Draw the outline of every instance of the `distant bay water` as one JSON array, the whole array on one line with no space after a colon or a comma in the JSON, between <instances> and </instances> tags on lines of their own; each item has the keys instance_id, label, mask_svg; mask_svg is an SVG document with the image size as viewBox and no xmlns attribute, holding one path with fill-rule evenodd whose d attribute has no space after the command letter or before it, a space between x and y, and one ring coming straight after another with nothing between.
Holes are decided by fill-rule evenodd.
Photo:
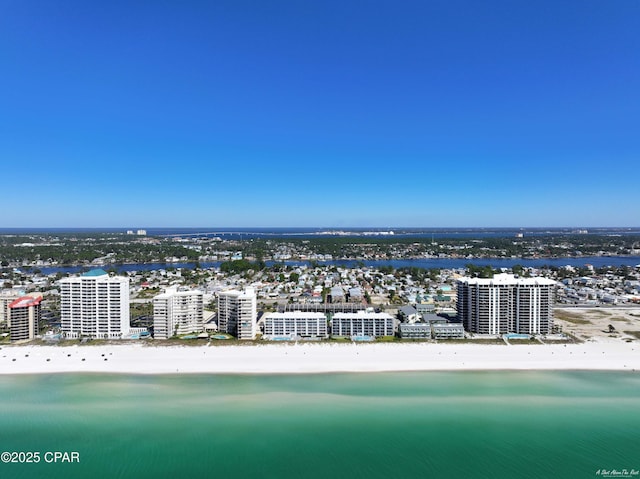
<instances>
[{"instance_id":1,"label":"distant bay water","mask_svg":"<svg viewBox=\"0 0 640 479\"><path fill-rule=\"evenodd\" d=\"M469 263L478 266L490 266L494 268L510 268L515 265L537 268L546 266L557 267L567 266L580 267L591 265L595 267L612 266L627 266L634 267L640 265L640 256L584 256L586 257L525 259L519 258L441 258L390 260L366 260L362 261L350 260L318 261L319 265L354 267L363 264L367 267L376 268L386 266L397 268L415 267L428 269L433 268L455 269L460 268L464 269ZM90 267L85 266L38 267L43 274L68 273L76 273L86 271L93 267L114 268L117 272L146 271L152 271L171 268L183 268L192 269L196 267L196 262L186 262L166 263L119 264L98 265ZM212 262L199 262L201 268L218 268L221 264L221 260ZM287 261L283 263L292 266L311 265L310 261ZM267 261L266 265L274 265L275 261Z\"/></svg>"},{"instance_id":2,"label":"distant bay water","mask_svg":"<svg viewBox=\"0 0 640 479\"><path fill-rule=\"evenodd\" d=\"M125 375L33 375L0 377L0 449L4 452L62 452L78 452L80 463L0 463L0 477L65 479L99 477L148 479L163 477L255 479L259 478L383 478L602 478L601 470L640 470L638 447L640 440L640 374L621 372L512 372L480 372L376 373L368 374L135 376Z\"/></svg>"},{"instance_id":3,"label":"distant bay water","mask_svg":"<svg viewBox=\"0 0 640 479\"><path fill-rule=\"evenodd\" d=\"M477 238L507 238L522 234L525 238L530 237L559 236L590 233L595 235L616 236L640 235L640 227L579 227L557 227L549 228L541 227L527 228L523 227L483 228L430 228L408 227L360 227L335 226L331 227L267 227L257 228L253 227L241 228L235 227L161 228L154 227L100 228L0 228L0 234L16 235L35 234L99 234L104 233L123 234L129 231L136 232L142 228L148 236L217 237L229 240L240 240L256 238L293 238L304 239L339 236L365 236L395 238L431 238L435 239L448 238L468 239Z\"/></svg>"}]
</instances>

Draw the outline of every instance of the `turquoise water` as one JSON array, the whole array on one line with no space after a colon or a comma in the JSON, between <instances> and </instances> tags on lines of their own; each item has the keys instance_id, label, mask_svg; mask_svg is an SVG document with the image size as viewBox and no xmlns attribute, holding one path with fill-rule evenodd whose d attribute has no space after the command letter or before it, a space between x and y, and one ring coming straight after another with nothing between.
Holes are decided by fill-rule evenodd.
<instances>
[{"instance_id":1,"label":"turquoise water","mask_svg":"<svg viewBox=\"0 0 640 479\"><path fill-rule=\"evenodd\" d=\"M333 374L321 375L209 375L171 376L85 375L0 376L0 451L73 452L79 452L80 463L0 463L0 478L155 478L164 477L209 478L432 478L551 478L595 478L598 469L640 469L640 374L599 372L430 372L422 373Z\"/></svg>"}]
</instances>

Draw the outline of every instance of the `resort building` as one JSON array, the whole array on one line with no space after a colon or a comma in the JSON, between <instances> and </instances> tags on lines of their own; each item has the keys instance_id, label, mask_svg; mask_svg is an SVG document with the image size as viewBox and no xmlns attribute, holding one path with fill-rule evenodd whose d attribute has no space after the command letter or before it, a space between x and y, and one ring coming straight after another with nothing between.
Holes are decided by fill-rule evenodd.
<instances>
[{"instance_id":1,"label":"resort building","mask_svg":"<svg viewBox=\"0 0 640 479\"><path fill-rule=\"evenodd\" d=\"M67 338L87 337L103 339L116 339L126 337L129 333L129 279L124 277L110 276L103 270L99 269L90 271L79 277L64 278L59 281L61 301L61 329Z\"/></svg>"},{"instance_id":2,"label":"resort building","mask_svg":"<svg viewBox=\"0 0 640 479\"><path fill-rule=\"evenodd\" d=\"M328 335L327 319L324 313L316 312L311 312L293 311L295 312L273 313L269 313L264 316L264 339L326 339Z\"/></svg>"},{"instance_id":3,"label":"resort building","mask_svg":"<svg viewBox=\"0 0 640 479\"><path fill-rule=\"evenodd\" d=\"M201 332L203 329L203 293L199 291L180 291L175 287L165 289L164 293L158 295L153 298L153 307L154 339L167 339L175 335L182 335L195 332Z\"/></svg>"},{"instance_id":4,"label":"resort building","mask_svg":"<svg viewBox=\"0 0 640 479\"><path fill-rule=\"evenodd\" d=\"M11 342L34 339L38 333L41 316L41 307L42 295L25 296L14 300L9 306L10 338Z\"/></svg>"},{"instance_id":5,"label":"resort building","mask_svg":"<svg viewBox=\"0 0 640 479\"><path fill-rule=\"evenodd\" d=\"M336 313L331 320L331 332L332 336L347 337L368 337L373 338L383 336L393 336L395 331L395 321L393 317L386 313L378 313L367 310L354 313Z\"/></svg>"},{"instance_id":6,"label":"resort building","mask_svg":"<svg viewBox=\"0 0 640 479\"><path fill-rule=\"evenodd\" d=\"M236 290L225 291L218 293L218 327L219 331L234 335L239 339L248 340L253 340L256 336L257 303L255 290L247 287L244 291Z\"/></svg>"},{"instance_id":7,"label":"resort building","mask_svg":"<svg viewBox=\"0 0 640 479\"><path fill-rule=\"evenodd\" d=\"M509 274L499 274L491 278L463 278L458 281L458 319L462 321L467 331L480 334L497 335L508 333L531 334L550 334L553 324L553 295L554 281L546 278L518 278Z\"/></svg>"}]
</instances>

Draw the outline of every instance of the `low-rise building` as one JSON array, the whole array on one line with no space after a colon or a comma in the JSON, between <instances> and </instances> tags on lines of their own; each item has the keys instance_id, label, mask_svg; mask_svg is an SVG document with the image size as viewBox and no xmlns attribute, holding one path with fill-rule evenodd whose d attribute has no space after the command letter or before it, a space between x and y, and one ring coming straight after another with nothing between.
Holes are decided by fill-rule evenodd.
<instances>
[{"instance_id":1,"label":"low-rise building","mask_svg":"<svg viewBox=\"0 0 640 479\"><path fill-rule=\"evenodd\" d=\"M409 323L411 324L420 321L421 317L416 308L410 305L406 305L399 308L398 311L399 319L405 323Z\"/></svg>"},{"instance_id":2,"label":"low-rise building","mask_svg":"<svg viewBox=\"0 0 640 479\"><path fill-rule=\"evenodd\" d=\"M436 308L434 303L417 303L416 306L416 310L422 315L430 313L435 313Z\"/></svg>"},{"instance_id":3,"label":"low-rise building","mask_svg":"<svg viewBox=\"0 0 640 479\"><path fill-rule=\"evenodd\" d=\"M430 339L432 334L432 329L430 323L402 323L398 325L399 337L403 339Z\"/></svg>"},{"instance_id":4,"label":"low-rise building","mask_svg":"<svg viewBox=\"0 0 640 479\"><path fill-rule=\"evenodd\" d=\"M349 301L354 302L359 302L363 300L363 294L362 289L358 287L354 287L349 289Z\"/></svg>"},{"instance_id":5,"label":"low-rise building","mask_svg":"<svg viewBox=\"0 0 640 479\"><path fill-rule=\"evenodd\" d=\"M330 295L331 303L340 303L345 302L345 294L343 288L340 286L333 286L335 287L331 287L329 295Z\"/></svg>"},{"instance_id":6,"label":"low-rise building","mask_svg":"<svg viewBox=\"0 0 640 479\"><path fill-rule=\"evenodd\" d=\"M438 340L445 339L463 339L465 334L464 328L461 323L432 323L431 326L433 338Z\"/></svg>"}]
</instances>

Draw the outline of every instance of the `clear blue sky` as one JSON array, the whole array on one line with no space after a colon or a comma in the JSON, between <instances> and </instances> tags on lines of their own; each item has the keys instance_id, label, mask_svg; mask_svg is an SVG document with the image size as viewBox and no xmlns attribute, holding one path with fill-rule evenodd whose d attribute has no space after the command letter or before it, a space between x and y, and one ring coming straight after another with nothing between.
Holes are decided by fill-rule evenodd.
<instances>
[{"instance_id":1,"label":"clear blue sky","mask_svg":"<svg viewBox=\"0 0 640 479\"><path fill-rule=\"evenodd\" d=\"M96 1L0 0L0 227L305 226L640 226L640 0L560 0L278 1Z\"/></svg>"}]
</instances>

